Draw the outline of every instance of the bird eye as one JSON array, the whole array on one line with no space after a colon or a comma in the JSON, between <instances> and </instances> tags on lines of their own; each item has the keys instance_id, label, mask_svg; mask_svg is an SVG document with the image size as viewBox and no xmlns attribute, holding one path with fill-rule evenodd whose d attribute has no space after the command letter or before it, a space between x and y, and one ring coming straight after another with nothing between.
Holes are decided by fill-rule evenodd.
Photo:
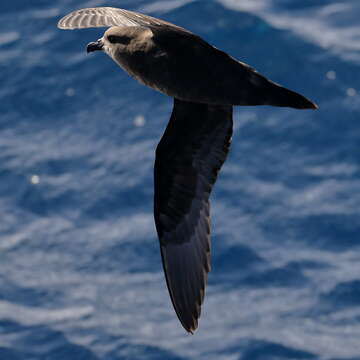
<instances>
[{"instance_id":1,"label":"bird eye","mask_svg":"<svg viewBox=\"0 0 360 360\"><path fill-rule=\"evenodd\" d=\"M111 35L109 35L108 38L107 38L110 43L115 43L116 41L115 36Z\"/></svg>"},{"instance_id":2,"label":"bird eye","mask_svg":"<svg viewBox=\"0 0 360 360\"><path fill-rule=\"evenodd\" d=\"M130 42L130 38L126 36L109 35L107 38L110 43L115 44L115 43L128 44Z\"/></svg>"}]
</instances>

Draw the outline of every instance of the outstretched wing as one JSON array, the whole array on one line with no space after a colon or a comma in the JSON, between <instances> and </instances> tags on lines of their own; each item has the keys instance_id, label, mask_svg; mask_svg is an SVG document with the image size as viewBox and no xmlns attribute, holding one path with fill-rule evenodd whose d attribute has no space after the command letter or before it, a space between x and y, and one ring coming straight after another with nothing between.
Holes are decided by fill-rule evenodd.
<instances>
[{"instance_id":1,"label":"outstretched wing","mask_svg":"<svg viewBox=\"0 0 360 360\"><path fill-rule=\"evenodd\" d=\"M225 160L229 149L232 133L232 106L219 106L186 102L174 98L174 106L170 121L157 148L154 173L155 179L155 194L154 213L156 226L160 242L163 265L168 288L173 305L179 319L186 330L192 332L196 329L204 296L207 274L210 270L210 211L209 197L212 187L216 180L218 172Z\"/></svg>"},{"instance_id":2,"label":"outstretched wing","mask_svg":"<svg viewBox=\"0 0 360 360\"><path fill-rule=\"evenodd\" d=\"M69 30L77 29L99 27L124 26L124 27L133 26L142 26L146 27L157 26L167 26L190 33L189 31L163 20L139 13L122 9L107 7L99 7L95 8L86 8L74 11L63 17L58 23L58 27L61 29L71 29Z\"/></svg>"}]
</instances>

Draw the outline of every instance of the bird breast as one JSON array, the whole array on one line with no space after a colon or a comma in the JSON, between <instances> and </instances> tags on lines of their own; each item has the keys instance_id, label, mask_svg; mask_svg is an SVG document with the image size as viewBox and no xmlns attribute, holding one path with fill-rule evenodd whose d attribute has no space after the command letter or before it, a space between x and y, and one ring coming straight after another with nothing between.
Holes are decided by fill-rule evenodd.
<instances>
[{"instance_id":1,"label":"bird breast","mask_svg":"<svg viewBox=\"0 0 360 360\"><path fill-rule=\"evenodd\" d=\"M167 94L165 83L169 82L162 78L158 78L159 70L166 71L168 64L167 54L156 46L151 40L143 41L137 41L133 40L128 46L117 47L108 53L118 65L130 75L141 83L145 85Z\"/></svg>"},{"instance_id":2,"label":"bird breast","mask_svg":"<svg viewBox=\"0 0 360 360\"><path fill-rule=\"evenodd\" d=\"M234 71L223 71L229 69L229 65L223 55L219 56L213 47L205 43L186 37L182 37L164 41L161 39L148 37L144 39L134 39L126 46L117 46L111 56L128 74L142 83L169 96L186 101L205 103L224 104L229 104L225 86L229 79L233 82Z\"/></svg>"}]
</instances>

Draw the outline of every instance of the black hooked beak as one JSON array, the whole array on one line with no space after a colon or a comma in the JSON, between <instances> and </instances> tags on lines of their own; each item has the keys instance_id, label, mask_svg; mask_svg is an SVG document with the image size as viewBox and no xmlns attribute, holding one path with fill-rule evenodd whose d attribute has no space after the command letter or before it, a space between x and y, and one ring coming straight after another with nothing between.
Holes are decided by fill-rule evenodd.
<instances>
[{"instance_id":1,"label":"black hooked beak","mask_svg":"<svg viewBox=\"0 0 360 360\"><path fill-rule=\"evenodd\" d=\"M95 42L90 42L87 46L87 53L93 52L99 50L103 50L103 45L104 45L101 39L100 39Z\"/></svg>"}]
</instances>

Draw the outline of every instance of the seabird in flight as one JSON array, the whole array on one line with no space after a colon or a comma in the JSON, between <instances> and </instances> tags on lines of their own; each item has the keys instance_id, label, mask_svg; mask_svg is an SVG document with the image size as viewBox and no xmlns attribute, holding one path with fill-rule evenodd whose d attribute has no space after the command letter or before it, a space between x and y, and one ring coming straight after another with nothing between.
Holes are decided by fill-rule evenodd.
<instances>
[{"instance_id":1,"label":"seabird in flight","mask_svg":"<svg viewBox=\"0 0 360 360\"><path fill-rule=\"evenodd\" d=\"M232 109L234 105L268 105L301 109L317 109L317 105L304 97L269 80L248 65L239 61L209 44L200 37L185 29L165 21L135 12L108 7L82 9L72 12L61 19L58 24L59 29L76 29L98 27L109 27L100 39L87 45L87 52L102 51L106 53L131 76L146 85L174 98L174 104L170 120L160 142L157 147L154 171L155 192L154 197L154 218L159 239L165 278L174 309L183 327L191 334L197 328L207 280L207 275L210 270L210 208L209 197L219 171L227 156L232 136Z\"/></svg>"}]
</instances>

